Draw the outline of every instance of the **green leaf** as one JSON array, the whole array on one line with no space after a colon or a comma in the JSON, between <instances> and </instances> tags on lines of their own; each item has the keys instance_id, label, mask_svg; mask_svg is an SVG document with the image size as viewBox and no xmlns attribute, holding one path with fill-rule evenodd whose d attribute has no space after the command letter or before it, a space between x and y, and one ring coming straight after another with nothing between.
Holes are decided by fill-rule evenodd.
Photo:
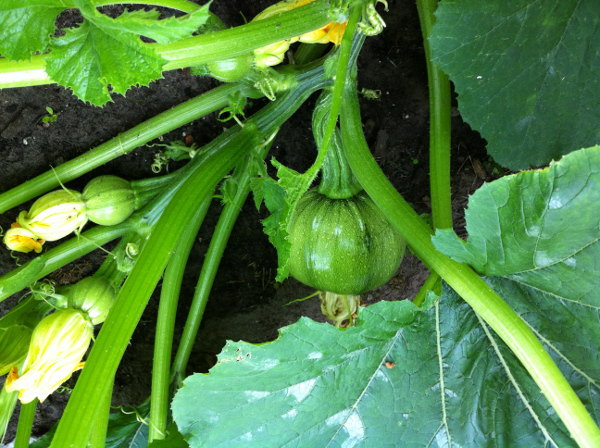
<instances>
[{"instance_id":1,"label":"green leaf","mask_svg":"<svg viewBox=\"0 0 600 448\"><path fill-rule=\"evenodd\" d=\"M142 35L150 38L161 44L165 44L182 38L191 36L196 31L207 21L209 14L209 3L201 7L190 13L179 18L172 17L161 20L158 20L161 13L156 10L148 10L126 11L121 15L115 19L110 18L97 12L93 14L92 19L95 25L106 30L124 31L132 34L135 36Z\"/></svg>"},{"instance_id":2,"label":"green leaf","mask_svg":"<svg viewBox=\"0 0 600 448\"><path fill-rule=\"evenodd\" d=\"M55 21L57 17L63 10L67 9L60 0L36 0L25 2L21 0L1 0L0 5L0 55L12 60L29 60L32 53L47 51L51 37L55 31Z\"/></svg>"},{"instance_id":3,"label":"green leaf","mask_svg":"<svg viewBox=\"0 0 600 448\"><path fill-rule=\"evenodd\" d=\"M264 176L252 180L251 185L254 196L255 204L258 209L263 199L270 213L269 217L263 220L264 231L268 236L270 241L278 251L278 268L276 280L280 282L287 278L289 274L287 264L290 254L290 246L287 229L297 203L306 191L307 179L313 174L309 173L301 174L285 166L273 159L272 163L277 169L278 182L266 177L266 172L259 175Z\"/></svg>"},{"instance_id":4,"label":"green leaf","mask_svg":"<svg viewBox=\"0 0 600 448\"><path fill-rule=\"evenodd\" d=\"M396 415L390 420L381 418L395 408L394 402L382 407L372 398L379 393L390 394L391 378L408 379L399 369L387 369L384 362L392 360L399 363L401 353L391 353L395 347L404 350L403 331L398 328L413 320L418 308L409 302L382 303L362 311L359 325L343 332L328 324L320 324L303 317L298 323L280 330L280 338L274 343L263 345L228 342L210 375L194 375L185 380L183 388L177 393L172 405L174 420L191 447L260 446L326 446L329 440L336 446L348 438L364 436L365 424L378 422L387 439L397 441L394 429L399 428ZM418 371L429 361L413 350L410 371Z\"/></svg>"},{"instance_id":5,"label":"green leaf","mask_svg":"<svg viewBox=\"0 0 600 448\"><path fill-rule=\"evenodd\" d=\"M61 85L71 89L83 101L100 106L111 100L108 88L109 83L113 92L123 94L133 85L146 85L162 76L162 67L166 61L132 35L118 31L106 32L86 21L78 28L67 31L66 35L52 42L52 52L47 61L47 71L51 78Z\"/></svg>"},{"instance_id":6,"label":"green leaf","mask_svg":"<svg viewBox=\"0 0 600 448\"><path fill-rule=\"evenodd\" d=\"M444 284L442 296L436 308L435 326L439 336L439 359L444 372L441 376L445 393L441 404L443 423L436 435L437 446L490 447L577 447L555 412L528 373L514 355L478 315L454 292ZM576 365L551 353L561 370L594 417L600 403L598 384L595 380L590 381L586 373L596 372L599 365L597 354ZM515 296L511 306L517 301L527 301L527 296ZM498 283L492 280L492 286L498 291L502 291ZM596 339L591 345L597 353L599 347ZM447 445L438 442L449 439L452 443ZM587 349L580 346L577 351L582 354ZM539 328L531 328L537 333Z\"/></svg>"},{"instance_id":7,"label":"green leaf","mask_svg":"<svg viewBox=\"0 0 600 448\"><path fill-rule=\"evenodd\" d=\"M515 170L544 165L550 161L579 148L595 145L600 142L600 76L600 55L598 51L600 26L600 3L577 0L556 0L541 2L530 0L505 1L452 0L441 2L436 13L437 20L430 39L434 61L450 76L458 93L459 108L463 117L487 139L489 152L499 164Z\"/></svg>"},{"instance_id":8,"label":"green leaf","mask_svg":"<svg viewBox=\"0 0 600 448\"><path fill-rule=\"evenodd\" d=\"M277 341L262 345L228 342L209 375L196 374L186 380L173 401L173 416L190 447L238 447L345 446L383 448L388 447L527 447L548 446L575 447L566 430L531 378L515 357L461 298L445 286L439 301L429 310L421 311L409 302L382 302L360 310L357 326L343 331L303 318L296 324L283 328ZM583 379L574 368L564 367L577 382ZM596 388L593 384L594 407L600 404ZM582 387L580 391L585 395L589 389Z\"/></svg>"},{"instance_id":9,"label":"green leaf","mask_svg":"<svg viewBox=\"0 0 600 448\"><path fill-rule=\"evenodd\" d=\"M600 226L600 147L596 146L571 153L544 170L528 171L505 177L484 185L471 196L466 214L468 239L466 244L450 230L439 230L433 240L437 249L454 259L472 265L479 273L491 276L499 276L553 295L559 300L572 301L580 306L597 308L600 304Z\"/></svg>"},{"instance_id":10,"label":"green leaf","mask_svg":"<svg viewBox=\"0 0 600 448\"><path fill-rule=\"evenodd\" d=\"M134 85L147 85L152 81L162 77L162 67L167 61L155 53L154 48L140 41L140 33L163 43L189 35L205 22L208 15L207 7L200 8L182 19L155 20L159 17L157 11L146 11L126 12L117 18L113 19L98 12L92 4L84 0L74 0L86 20L77 28L69 29L63 37L53 40L51 44L52 52L47 61L47 72L53 80L70 89L82 100L99 106L111 100L108 85L114 93L123 94Z\"/></svg>"},{"instance_id":11,"label":"green leaf","mask_svg":"<svg viewBox=\"0 0 600 448\"><path fill-rule=\"evenodd\" d=\"M263 220L264 231L268 236L270 241L276 249L278 254L278 271L276 280L281 281L287 277L288 272L285 267L290 254L290 244L287 238L287 223L290 215L289 206L286 200L287 194L284 188L278 183L272 179L266 178L262 186L262 192L265 204L271 215Z\"/></svg>"},{"instance_id":12,"label":"green leaf","mask_svg":"<svg viewBox=\"0 0 600 448\"><path fill-rule=\"evenodd\" d=\"M179 432L175 423L172 423L167 429L167 438L160 440L155 440L147 446L149 448L188 448L189 446L182 436Z\"/></svg>"}]
</instances>

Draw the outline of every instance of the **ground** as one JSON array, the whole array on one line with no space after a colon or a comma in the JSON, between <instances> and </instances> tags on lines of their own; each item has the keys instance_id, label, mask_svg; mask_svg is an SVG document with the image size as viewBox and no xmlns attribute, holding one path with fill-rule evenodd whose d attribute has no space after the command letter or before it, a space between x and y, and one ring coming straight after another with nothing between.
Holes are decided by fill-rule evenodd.
<instances>
[{"instance_id":1,"label":"ground","mask_svg":"<svg viewBox=\"0 0 600 448\"><path fill-rule=\"evenodd\" d=\"M116 95L113 102L100 109L84 104L63 88L55 85L1 90L0 98L0 191L5 191L74 157L159 113L217 86L218 82L206 77L191 76L187 70L169 72L149 86L130 90L126 97ZM382 91L378 100L362 99L361 108L364 131L373 153L391 182L419 213L430 213L428 176L429 112L425 58L415 2L390 2L389 12L381 12L387 26L381 35L367 39L359 59L359 87ZM301 315L323 321L317 298L285 306L289 301L310 295L314 291L291 278L278 285L274 280L277 263L276 252L262 232L260 220L266 216L264 209L258 212L249 198L235 227L219 271L189 365L189 372L206 372L227 339L261 342L276 339L278 328L294 323ZM158 296L155 292L133 337L116 377L113 405L138 405L150 395L153 342ZM484 141L461 120L456 111L453 115L452 161L453 205L456 231L464 237L463 212L468 196L486 180ZM315 146L310 127L310 114L315 98L311 99L284 127L272 150L272 157L297 170L305 170L314 160ZM390 284L364 295L367 306L379 300L400 300L414 297L429 273L417 258L408 254ZM80 190L91 177L103 174L114 174L131 180L156 176L150 168L156 148L144 146L67 185ZM192 253L183 284L176 330L181 331L212 230L218 218L220 204L215 200ZM241 25L273 1L224 1L216 0L210 8L230 26ZM173 141L190 135L201 146L223 131L214 114L165 135L163 141ZM69 395L65 393L53 395L38 406L33 435L44 434L60 417ZM55 281L68 283L93 273L105 255L100 250L63 269L53 275ZM0 276L14 269L16 260L4 249L0 254ZM16 208L0 216L0 224L5 230L19 213ZM56 121L46 126L42 121L48 106L58 115ZM18 295L0 304L3 313L16 303ZM66 23L77 19L76 14L59 18ZM12 424L4 441L9 441L15 436ZM20 263L32 257L21 256Z\"/></svg>"}]
</instances>

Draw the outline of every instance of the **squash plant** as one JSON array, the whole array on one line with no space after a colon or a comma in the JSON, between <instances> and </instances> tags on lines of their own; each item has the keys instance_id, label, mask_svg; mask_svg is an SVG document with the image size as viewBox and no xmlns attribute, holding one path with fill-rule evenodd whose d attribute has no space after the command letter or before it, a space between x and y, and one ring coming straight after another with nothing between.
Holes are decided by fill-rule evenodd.
<instances>
[{"instance_id":1,"label":"squash plant","mask_svg":"<svg viewBox=\"0 0 600 448\"><path fill-rule=\"evenodd\" d=\"M172 175L134 182L116 181L114 195L96 180L77 201L77 218L93 202L103 224L87 229L69 213L78 194L65 191L68 207L54 203L47 214L79 234L44 252L0 278L1 300L28 287L33 293L0 320L2 369L10 373L0 398L5 422L23 391L17 446L26 446L37 399L20 389L34 356L26 357L32 334L59 334L64 350L90 342L89 328L70 334L45 319L75 307L82 327L104 321L59 424L38 446L261 446L560 446L599 447L598 419L600 370L598 334L600 169L598 20L600 5L579 0L553 2L552 8L530 1L444 1L438 6L434 0L418 1L428 65L431 112L430 168L433 229L421 219L387 180L369 150L362 130L356 82L358 57L366 36L381 32L384 24L373 0L294 1L274 6L256 20L230 30L205 8L185 0L158 0L142 3L181 10L182 17L159 20L157 11L128 11L113 19L96 8L112 1L4 0L0 5L0 88L56 83L70 88L82 100L99 106L134 85L145 85L164 71L183 67L227 82L126 132L84 154L0 195L2 214L81 176L144 143L201 116L224 108L240 121L201 149L172 155L190 160ZM308 268L298 268L294 224L302 221L303 201L315 202L308 190L323 167L323 187L331 197L340 178L349 198L359 195L390 223L388 244L399 259L405 242L433 273L413 301L382 302L359 310L355 325L343 330L306 319L282 329L278 341L262 345L228 342L210 374L184 374L215 272L242 203L252 190L257 206L264 202L270 213L263 226L279 255L278 281ZM489 141L488 150L498 163L516 172L482 186L470 199L466 217L469 238L463 242L452 230L449 175L450 85L446 72L455 84L461 115ZM163 275L150 400L135 411L148 425L109 411L114 374L148 300ZM301 174L276 162L277 180L268 176L264 160L280 126L311 94L325 91L314 129L319 153L312 168ZM181 342L171 365L172 336L179 289L188 253L219 182L225 204L207 253ZM51 272L117 238L117 246L95 275L107 288L77 286L62 291L41 280ZM45 241L35 211L25 211L3 237L10 248L37 252ZM304 45L297 50L296 64L273 68L293 42L320 42L325 39L335 45L325 56ZM67 8L77 8L85 21L54 38L54 18ZM247 119L241 114L246 98L264 97L272 101ZM92 295L98 290L102 307L92 317L89 297L71 297L79 291ZM57 361L60 378L80 367ZM112 198L118 202L118 219L106 218ZM54 347L43 350L45 359L61 360ZM360 293L372 283L362 286L338 294ZM42 399L53 384L43 384ZM113 287L117 298L104 299Z\"/></svg>"}]
</instances>

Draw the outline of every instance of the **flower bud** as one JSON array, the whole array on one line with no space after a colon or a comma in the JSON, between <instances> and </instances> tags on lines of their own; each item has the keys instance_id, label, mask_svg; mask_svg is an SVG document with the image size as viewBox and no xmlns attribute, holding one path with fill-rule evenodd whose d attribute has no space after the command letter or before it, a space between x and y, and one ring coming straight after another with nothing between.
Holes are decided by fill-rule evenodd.
<instances>
[{"instance_id":1,"label":"flower bud","mask_svg":"<svg viewBox=\"0 0 600 448\"><path fill-rule=\"evenodd\" d=\"M71 376L73 372L82 368L84 364L81 360L85 354L93 336L93 326L81 310L66 309L58 311L44 318L34 329L27 357L19 375L17 366L14 366L7 378L5 385L7 392L19 391L19 398L22 403L28 403L37 398L42 402Z\"/></svg>"},{"instance_id":2,"label":"flower bud","mask_svg":"<svg viewBox=\"0 0 600 448\"><path fill-rule=\"evenodd\" d=\"M17 223L13 223L10 229L6 231L3 241L9 250L17 251L27 253L33 250L37 253L42 252L42 244L44 243L44 239L40 239L30 231L23 228Z\"/></svg>"},{"instance_id":3,"label":"flower bud","mask_svg":"<svg viewBox=\"0 0 600 448\"><path fill-rule=\"evenodd\" d=\"M61 288L57 288L57 293L63 295L67 300L67 307L83 311L88 317L94 325L104 322L116 298L116 291L108 281L100 277L92 276L83 279L71 286Z\"/></svg>"},{"instance_id":4,"label":"flower bud","mask_svg":"<svg viewBox=\"0 0 600 448\"><path fill-rule=\"evenodd\" d=\"M45 195L34 202L29 212L22 211L17 220L21 227L31 232L39 238L49 241L54 241L64 237L77 230L83 227L87 221L87 217L85 211L85 206L80 193L72 190L56 190Z\"/></svg>"},{"instance_id":5,"label":"flower bud","mask_svg":"<svg viewBox=\"0 0 600 448\"><path fill-rule=\"evenodd\" d=\"M88 219L97 224L104 225L115 225L121 223L131 215L135 208L135 196L129 182L116 176L107 175L94 178L86 185L83 191L82 197L86 207L86 212Z\"/></svg>"}]
</instances>

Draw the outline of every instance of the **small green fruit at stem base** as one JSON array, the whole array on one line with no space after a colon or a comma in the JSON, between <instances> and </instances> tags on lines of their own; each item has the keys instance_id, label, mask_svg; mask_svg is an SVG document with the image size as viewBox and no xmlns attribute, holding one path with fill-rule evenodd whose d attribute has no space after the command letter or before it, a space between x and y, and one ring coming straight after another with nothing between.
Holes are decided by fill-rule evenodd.
<instances>
[{"instance_id":1,"label":"small green fruit at stem base","mask_svg":"<svg viewBox=\"0 0 600 448\"><path fill-rule=\"evenodd\" d=\"M129 217L133 212L135 208L135 197L134 192L129 182L116 176L107 175L98 177L91 180L85 187L82 195L86 208L86 212L89 219L96 224L109 226L119 224Z\"/></svg>"},{"instance_id":2,"label":"small green fruit at stem base","mask_svg":"<svg viewBox=\"0 0 600 448\"><path fill-rule=\"evenodd\" d=\"M83 279L73 285L59 288L55 291L66 298L66 307L76 309L84 312L94 325L104 322L118 294L109 281L100 277L92 276Z\"/></svg>"},{"instance_id":3,"label":"small green fruit at stem base","mask_svg":"<svg viewBox=\"0 0 600 448\"><path fill-rule=\"evenodd\" d=\"M216 79L223 82L233 82L238 81L244 77L252 68L254 59L252 54L248 54L229 59L211 62L206 67L210 74L212 76Z\"/></svg>"},{"instance_id":4,"label":"small green fruit at stem base","mask_svg":"<svg viewBox=\"0 0 600 448\"><path fill-rule=\"evenodd\" d=\"M394 274L399 266L405 251L405 242L392 227L368 195L363 191L347 199L331 199L312 189L301 198L291 219L288 230L291 249L288 265L290 274L300 281L319 290L344 295L357 295L385 284Z\"/></svg>"}]
</instances>

